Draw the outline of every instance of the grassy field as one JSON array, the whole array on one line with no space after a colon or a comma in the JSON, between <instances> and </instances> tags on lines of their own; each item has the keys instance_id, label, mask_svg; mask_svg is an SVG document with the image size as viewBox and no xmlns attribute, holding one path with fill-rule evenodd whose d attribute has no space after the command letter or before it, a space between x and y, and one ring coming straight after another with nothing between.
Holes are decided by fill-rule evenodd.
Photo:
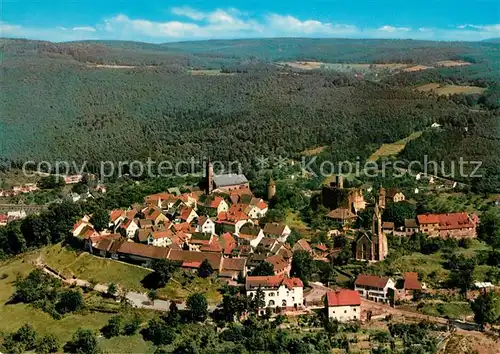
<instances>
[{"instance_id":1,"label":"grassy field","mask_svg":"<svg viewBox=\"0 0 500 354\"><path fill-rule=\"evenodd\" d=\"M74 315L66 316L60 320L53 319L49 314L25 304L7 304L14 291L14 282L17 275L25 276L34 268L30 261L34 256L31 254L0 265L0 275L8 277L0 280L0 320L0 332L8 332L16 330L27 322L33 325L36 331L41 335L52 333L56 335L60 340L65 341L71 338L72 334L80 327L89 328L98 330L107 322L111 315L103 313L90 313L82 315Z\"/></svg>"},{"instance_id":2,"label":"grassy field","mask_svg":"<svg viewBox=\"0 0 500 354\"><path fill-rule=\"evenodd\" d=\"M79 253L68 249L59 245L54 245L44 248L41 252L41 256L44 262L68 277L74 276L86 280L94 280L101 284L115 283L128 290L140 292L148 291L142 286L141 281L150 271L144 268L125 263L99 257L93 256L87 253ZM205 294L210 302L218 302L221 298L217 290L221 284L216 279L203 279L185 274L184 271L178 271L166 286L158 291L158 296L168 299L184 300L192 293L197 292L201 292Z\"/></svg>"},{"instance_id":3,"label":"grassy field","mask_svg":"<svg viewBox=\"0 0 500 354\"><path fill-rule=\"evenodd\" d=\"M407 137L393 143L388 144L384 144L368 158L369 161L376 161L380 158L394 156L400 153L405 147L408 142L416 139L422 135L422 131L418 131L413 133Z\"/></svg>"},{"instance_id":4,"label":"grassy field","mask_svg":"<svg viewBox=\"0 0 500 354\"><path fill-rule=\"evenodd\" d=\"M453 319L460 319L462 320L467 317L473 314L469 302L438 302L436 303L427 303L418 311L426 315L440 317L447 317Z\"/></svg>"},{"instance_id":5,"label":"grassy field","mask_svg":"<svg viewBox=\"0 0 500 354\"><path fill-rule=\"evenodd\" d=\"M288 210L287 215L286 213L285 224L287 225L291 228L296 228L294 229L302 230L309 229L309 227L300 218L297 211Z\"/></svg>"},{"instance_id":6,"label":"grassy field","mask_svg":"<svg viewBox=\"0 0 500 354\"><path fill-rule=\"evenodd\" d=\"M358 71L379 70L385 69L386 70L400 70L406 68L410 66L409 64L401 63L370 64L362 63L331 63L311 61L294 61L292 62L282 62L278 64L283 65L287 65L293 68L305 70L321 69L325 69L339 71L350 71L354 70Z\"/></svg>"},{"instance_id":7,"label":"grassy field","mask_svg":"<svg viewBox=\"0 0 500 354\"><path fill-rule=\"evenodd\" d=\"M439 83L430 83L416 87L418 91L427 92L434 92L439 95L463 94L480 94L484 92L486 88L475 86L446 85L441 86Z\"/></svg>"},{"instance_id":8,"label":"grassy field","mask_svg":"<svg viewBox=\"0 0 500 354\"><path fill-rule=\"evenodd\" d=\"M112 283L118 284L127 289L143 292L147 290L142 287L140 282L150 271L146 269L132 265L94 256L87 253L78 253L58 245L48 247L44 248L41 252L41 257L45 263L68 277L75 276L82 279L89 280L94 280L99 283L105 284Z\"/></svg>"}]
</instances>

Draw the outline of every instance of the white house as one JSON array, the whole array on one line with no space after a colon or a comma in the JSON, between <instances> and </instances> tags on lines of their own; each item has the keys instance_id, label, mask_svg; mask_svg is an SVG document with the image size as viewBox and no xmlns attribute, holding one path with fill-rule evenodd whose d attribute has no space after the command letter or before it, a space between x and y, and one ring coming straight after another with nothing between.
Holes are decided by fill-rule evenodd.
<instances>
[{"instance_id":1,"label":"white house","mask_svg":"<svg viewBox=\"0 0 500 354\"><path fill-rule=\"evenodd\" d=\"M194 209L190 207L185 207L181 209L178 217L181 221L191 223L191 222L194 218L198 217L198 215Z\"/></svg>"},{"instance_id":2,"label":"white house","mask_svg":"<svg viewBox=\"0 0 500 354\"><path fill-rule=\"evenodd\" d=\"M249 243L252 247L256 248L264 237L264 233L262 229L261 228L257 226L253 226L245 225L239 229L239 232L234 234L236 238L243 242L244 243L245 241Z\"/></svg>"},{"instance_id":3,"label":"white house","mask_svg":"<svg viewBox=\"0 0 500 354\"><path fill-rule=\"evenodd\" d=\"M217 215L222 212L227 212L229 208L229 206L225 200L221 197L219 196L215 196L215 198L207 205L208 207L216 210L216 213Z\"/></svg>"},{"instance_id":4,"label":"white house","mask_svg":"<svg viewBox=\"0 0 500 354\"><path fill-rule=\"evenodd\" d=\"M127 237L130 239L134 238L135 235L137 230L139 229L139 227L134 219L126 219L120 224L119 228L122 229L124 229Z\"/></svg>"},{"instance_id":5,"label":"white house","mask_svg":"<svg viewBox=\"0 0 500 354\"><path fill-rule=\"evenodd\" d=\"M196 231L198 232L211 234L215 234L215 224L209 217L205 216L200 216L197 221Z\"/></svg>"},{"instance_id":6,"label":"white house","mask_svg":"<svg viewBox=\"0 0 500 354\"><path fill-rule=\"evenodd\" d=\"M359 274L355 282L355 290L359 292L362 297L373 301L380 302L389 303L394 294L396 288L394 280L390 278L386 277L382 277L373 275Z\"/></svg>"},{"instance_id":7,"label":"white house","mask_svg":"<svg viewBox=\"0 0 500 354\"><path fill-rule=\"evenodd\" d=\"M361 309L361 301L359 292L348 289L343 289L336 291L328 292L325 297L325 307L327 308L328 318L342 322L360 319Z\"/></svg>"},{"instance_id":8,"label":"white house","mask_svg":"<svg viewBox=\"0 0 500 354\"><path fill-rule=\"evenodd\" d=\"M148 236L147 241L148 245L151 245L159 247L167 247L171 245L172 243L171 238L173 234L171 230L164 230L160 231L150 232Z\"/></svg>"},{"instance_id":9,"label":"white house","mask_svg":"<svg viewBox=\"0 0 500 354\"><path fill-rule=\"evenodd\" d=\"M291 230L287 225L276 223L266 223L263 230L266 237L277 237L280 242L286 242L287 239L291 232Z\"/></svg>"},{"instance_id":10,"label":"white house","mask_svg":"<svg viewBox=\"0 0 500 354\"><path fill-rule=\"evenodd\" d=\"M72 233L74 237L78 237L85 227L89 226L93 228L93 225L84 218L83 218L75 224L73 226Z\"/></svg>"},{"instance_id":11,"label":"white house","mask_svg":"<svg viewBox=\"0 0 500 354\"><path fill-rule=\"evenodd\" d=\"M256 197L252 198L249 204L251 208L251 212L246 213L253 219L258 219L265 216L268 210L268 206L266 202L259 198L254 198Z\"/></svg>"},{"instance_id":12,"label":"white house","mask_svg":"<svg viewBox=\"0 0 500 354\"><path fill-rule=\"evenodd\" d=\"M275 308L279 307L284 308L295 308L303 306L303 282L298 278L290 278L284 275L274 275L272 276L247 276L245 288L247 296L253 297L256 295L258 288L262 290L264 294L264 308Z\"/></svg>"}]
</instances>

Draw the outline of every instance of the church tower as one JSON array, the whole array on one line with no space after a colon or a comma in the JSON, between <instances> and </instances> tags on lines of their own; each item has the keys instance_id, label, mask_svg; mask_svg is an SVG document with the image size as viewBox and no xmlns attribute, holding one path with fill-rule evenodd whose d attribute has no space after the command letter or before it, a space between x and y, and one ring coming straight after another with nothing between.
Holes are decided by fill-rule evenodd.
<instances>
[{"instance_id":1,"label":"church tower","mask_svg":"<svg viewBox=\"0 0 500 354\"><path fill-rule=\"evenodd\" d=\"M213 169L213 165L210 160L210 158L208 158L206 165L206 194L208 195L212 193L214 184L214 180L213 176L214 174Z\"/></svg>"},{"instance_id":2,"label":"church tower","mask_svg":"<svg viewBox=\"0 0 500 354\"><path fill-rule=\"evenodd\" d=\"M273 199L276 194L276 185L272 177L271 177L268 183L267 190L267 200L269 201Z\"/></svg>"},{"instance_id":3,"label":"church tower","mask_svg":"<svg viewBox=\"0 0 500 354\"><path fill-rule=\"evenodd\" d=\"M384 260L388 253L388 244L387 237L382 228L382 212L377 201L375 204L374 212L372 220L372 243L373 247L372 260L375 261L379 261Z\"/></svg>"},{"instance_id":4,"label":"church tower","mask_svg":"<svg viewBox=\"0 0 500 354\"><path fill-rule=\"evenodd\" d=\"M380 188L378 198L378 205L380 209L384 210L386 206L386 192L385 188L381 187Z\"/></svg>"}]
</instances>

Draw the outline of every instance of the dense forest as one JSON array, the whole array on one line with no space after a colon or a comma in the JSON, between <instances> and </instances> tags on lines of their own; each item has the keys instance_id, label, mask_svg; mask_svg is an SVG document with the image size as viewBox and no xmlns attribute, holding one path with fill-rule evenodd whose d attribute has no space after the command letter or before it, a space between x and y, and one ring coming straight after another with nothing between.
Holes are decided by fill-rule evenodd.
<instances>
[{"instance_id":1,"label":"dense forest","mask_svg":"<svg viewBox=\"0 0 500 354\"><path fill-rule=\"evenodd\" d=\"M498 179L494 157L500 155L500 123L495 103L497 99L476 98L473 102L439 97L416 91L410 86L431 81L481 85L488 88L487 93L496 92L495 71L500 45L492 43L431 42L391 40L271 39L261 40L187 42L157 45L131 42L98 42L56 43L19 40L2 40L1 112L0 129L1 158L18 162L29 160L63 160L88 161L90 165L106 160L165 160L176 161L209 156L222 161L240 161L247 171L253 168L258 157L298 157L305 148L327 145L319 160L365 159L382 144L397 141L438 121L444 128L430 135L426 134L410 144L403 154L405 158L417 159L420 153L449 157L458 152L465 158L482 160L489 174ZM360 63L393 62L428 63L445 59L469 60L473 64L465 68L444 68L415 73L400 74L380 81L361 80L353 74L325 70L299 71L273 65L274 61L303 59ZM188 68L222 68L220 75L190 75ZM137 65L127 68L99 68L95 64ZM477 74L489 72L482 80Z\"/></svg>"}]
</instances>

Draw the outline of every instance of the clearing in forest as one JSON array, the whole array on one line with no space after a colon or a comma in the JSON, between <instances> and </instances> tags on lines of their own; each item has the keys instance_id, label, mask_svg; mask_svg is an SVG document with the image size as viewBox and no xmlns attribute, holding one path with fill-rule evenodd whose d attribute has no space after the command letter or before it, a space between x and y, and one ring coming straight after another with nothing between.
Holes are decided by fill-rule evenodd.
<instances>
[{"instance_id":1,"label":"clearing in forest","mask_svg":"<svg viewBox=\"0 0 500 354\"><path fill-rule=\"evenodd\" d=\"M368 158L369 161L376 161L382 157L387 157L396 155L401 152L409 141L416 139L422 135L422 131L417 131L405 138L390 144L384 144Z\"/></svg>"},{"instance_id":2,"label":"clearing in forest","mask_svg":"<svg viewBox=\"0 0 500 354\"><path fill-rule=\"evenodd\" d=\"M305 70L321 69L322 68L332 70L341 71L360 70L358 71L379 69L400 70L406 68L411 65L403 63L386 63L382 64L358 63L331 63L311 61L294 61L292 62L281 62L277 64L282 65L287 65L293 68Z\"/></svg>"},{"instance_id":3,"label":"clearing in forest","mask_svg":"<svg viewBox=\"0 0 500 354\"><path fill-rule=\"evenodd\" d=\"M301 155L307 156L311 156L318 155L325 150L328 146L320 146L318 147L307 149L301 152Z\"/></svg>"},{"instance_id":4,"label":"clearing in forest","mask_svg":"<svg viewBox=\"0 0 500 354\"><path fill-rule=\"evenodd\" d=\"M471 65L471 63L464 61L446 60L442 60L444 61L440 61L436 62L437 67L438 66L449 67L462 66L466 66Z\"/></svg>"},{"instance_id":5,"label":"clearing in forest","mask_svg":"<svg viewBox=\"0 0 500 354\"><path fill-rule=\"evenodd\" d=\"M413 72L425 70L429 69L433 69L435 67L430 66L420 65L416 65L414 66L413 66L403 69L404 72Z\"/></svg>"},{"instance_id":6,"label":"clearing in forest","mask_svg":"<svg viewBox=\"0 0 500 354\"><path fill-rule=\"evenodd\" d=\"M188 70L188 73L194 76L228 76L236 74L234 73L225 73L218 69L208 69L206 70Z\"/></svg>"},{"instance_id":7,"label":"clearing in forest","mask_svg":"<svg viewBox=\"0 0 500 354\"><path fill-rule=\"evenodd\" d=\"M418 91L427 92L433 92L439 95L464 94L482 94L486 89L486 88L475 86L448 85L442 85L438 83L430 83L416 87Z\"/></svg>"}]
</instances>

